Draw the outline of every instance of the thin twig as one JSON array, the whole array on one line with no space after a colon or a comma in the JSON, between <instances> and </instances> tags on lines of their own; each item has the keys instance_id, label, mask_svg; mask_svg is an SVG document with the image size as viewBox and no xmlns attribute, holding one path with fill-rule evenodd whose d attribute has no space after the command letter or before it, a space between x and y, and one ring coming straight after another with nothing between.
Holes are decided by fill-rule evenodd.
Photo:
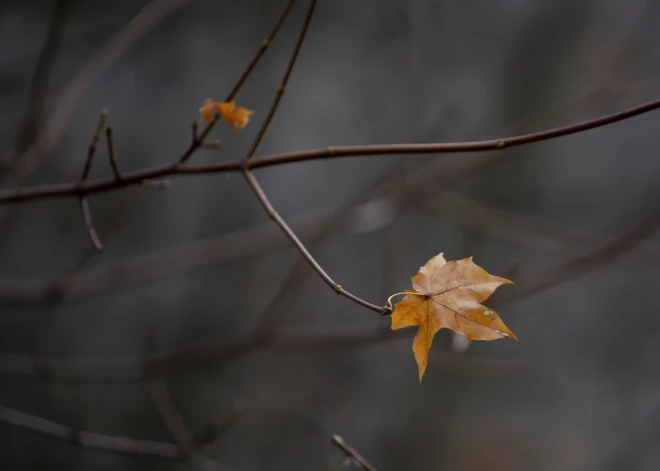
<instances>
[{"instance_id":1,"label":"thin twig","mask_svg":"<svg viewBox=\"0 0 660 471\"><path fill-rule=\"evenodd\" d=\"M280 101L284 93L306 35L313 15L317 0L310 0L310 2L306 17L293 50L283 77L266 117L263 122L248 151L243 160L248 160L253 157L267 130L278 107Z\"/></svg>"},{"instance_id":2,"label":"thin twig","mask_svg":"<svg viewBox=\"0 0 660 471\"><path fill-rule=\"evenodd\" d=\"M56 0L49 27L30 86L27 109L20 130L14 155L20 155L35 141L42 124L45 99L48 92L50 78L60 47L67 15L71 4L71 0Z\"/></svg>"},{"instance_id":3,"label":"thin twig","mask_svg":"<svg viewBox=\"0 0 660 471\"><path fill-rule=\"evenodd\" d=\"M394 332L385 324L377 328L358 331L316 332L299 332L291 331L268 335L253 331L235 338L195 344L149 360L146 365L143 359L130 357L109 359L41 357L41 364L48 375L41 374L40 370L36 370L33 357L28 355L0 354L0 375L31 380L67 383L109 383L142 381L148 378L170 376L207 362L228 360L261 350L267 350L274 353L307 353L361 349L397 340L409 340L399 332ZM458 356L447 352L432 352L435 366L447 371L460 374L511 374L519 371L527 365L520 359L501 359Z\"/></svg>"},{"instance_id":4,"label":"thin twig","mask_svg":"<svg viewBox=\"0 0 660 471\"><path fill-rule=\"evenodd\" d=\"M107 119L107 109L104 108L100 113L99 120L91 141L79 184L83 184L87 179L90 171L99 137ZM104 249L103 245L94 226L92 218L87 194L82 194L79 199L80 204L83 217L87 231L94 245L95 249L100 252Z\"/></svg>"},{"instance_id":5,"label":"thin twig","mask_svg":"<svg viewBox=\"0 0 660 471\"><path fill-rule=\"evenodd\" d=\"M246 257L268 253L286 247L287 239L278 236L281 232L269 223L264 225L225 235L165 249L111 263L103 267L69 275L54 282L46 279L0 279L0 303L19 305L38 305L51 298L56 287L58 301L72 301L109 291L115 291L179 274L196 269ZM510 240L536 247L574 251L608 243L604 238L575 234L544 224L530 223L519 217L480 205L456 194L444 191L442 197L451 196L446 203L449 207L442 214L460 224L471 226ZM346 209L346 204L332 209L312 211L294 218L290 224L295 233L305 241L316 236L328 220L344 221L353 217L354 211ZM417 188L428 189L430 185L420 185L417 178L411 178L398 184L395 191L387 184L380 184L370 191L370 204L382 200L397 206L411 197L418 194ZM657 258L659 253L649 247L641 246L638 251L640 259ZM425 193L419 193L421 202L430 201ZM416 173L429 174L426 166L419 169Z\"/></svg>"},{"instance_id":6,"label":"thin twig","mask_svg":"<svg viewBox=\"0 0 660 471\"><path fill-rule=\"evenodd\" d=\"M84 183L87 179L90 171L93 158L95 154L97 144L101 133L105 125L108 113L107 108L103 108L100 114L98 123L90 143L86 160L84 165L82 174L79 182L80 184Z\"/></svg>"},{"instance_id":7,"label":"thin twig","mask_svg":"<svg viewBox=\"0 0 660 471\"><path fill-rule=\"evenodd\" d=\"M104 248L103 244L100 239L94 226L89 205L88 197L85 195L80 198L81 209L87 231L93 243L95 248L98 252L102 252Z\"/></svg>"},{"instance_id":8,"label":"thin twig","mask_svg":"<svg viewBox=\"0 0 660 471\"><path fill-rule=\"evenodd\" d=\"M143 379L146 370L152 376L165 374L183 366L202 362L210 359L229 358L262 348L268 348L274 351L310 351L362 348L371 344L401 338L386 327L375 331L329 334L294 333L290 332L266 333L256 330L230 341L224 341L220 344L200 345L185 348L176 352L151 359L146 368L140 368L141 361L136 359L122 361L114 360L105 363L97 360L84 361L80 364L60 360L52 359L43 359L48 368L50 380L76 380L97 381L102 378L121 379ZM493 307L519 300L600 267L631 250L660 227L660 213L652 216L615 241L587 254L530 276L502 296L496 294L488 303ZM32 358L8 355L0 358L0 374L41 379L35 372Z\"/></svg>"},{"instance_id":9,"label":"thin twig","mask_svg":"<svg viewBox=\"0 0 660 471\"><path fill-rule=\"evenodd\" d=\"M255 330L271 331L280 326L287 314L291 311L288 307L296 300L303 288L304 282L309 274L313 272L308 269L308 264L306 258L299 258L290 271L277 292L259 318ZM372 201L375 194L382 192L387 185L388 181L395 180L403 166L399 164L394 166L380 178L378 182L368 188L364 188L336 209L326 214L318 223L306 244L309 250L315 249L321 242L335 233L340 223L353 215L353 208L364 201Z\"/></svg>"},{"instance_id":10,"label":"thin twig","mask_svg":"<svg viewBox=\"0 0 660 471\"><path fill-rule=\"evenodd\" d=\"M246 412L246 406L241 401L237 401L234 405L230 414L221 422L219 424L213 421L209 421L204 429L194 435L192 442L194 446L198 449L206 447L216 442L219 438L232 429L236 425Z\"/></svg>"},{"instance_id":11,"label":"thin twig","mask_svg":"<svg viewBox=\"0 0 660 471\"><path fill-rule=\"evenodd\" d=\"M181 246L161 250L109 264L102 268L93 269L63 277L56 281L35 279L18 281L0 279L0 302L17 305L27 305L40 304L52 297L56 291L58 301L70 301L107 291L131 287L198 268L266 253L286 247L289 243L277 226L268 223L261 226ZM290 225L298 236L308 240L314 246L314 240L328 235L336 224L353 218L359 203L377 203L386 195L392 194L392 184L389 180L395 178L405 163L396 165L381 179L344 204L330 210L317 210L295 217ZM416 182L396 182L397 189ZM397 201L387 199L385 204L397 205ZM308 262L301 258L306 267ZM276 315L268 313L268 318Z\"/></svg>"},{"instance_id":12,"label":"thin twig","mask_svg":"<svg viewBox=\"0 0 660 471\"><path fill-rule=\"evenodd\" d=\"M324 282L330 286L336 293L345 297L375 312L385 315L391 313L389 306L378 306L362 299L345 290L328 275L309 252L305 246L271 204L266 195L251 171L245 170L243 174L248 184L256 196L269 217L279 226L286 236Z\"/></svg>"},{"instance_id":13,"label":"thin twig","mask_svg":"<svg viewBox=\"0 0 660 471\"><path fill-rule=\"evenodd\" d=\"M480 141L451 143L378 145L331 147L289 153L275 154L243 162L239 160L230 162L201 165L163 165L125 173L121 182L111 179L91 181L79 186L75 184L63 184L41 185L24 188L17 188L0 191L0 203L11 203L44 198L70 197L84 193L96 193L105 192L136 184L143 180L178 175L242 172L246 168L250 170L267 167L314 160L364 156L408 154L412 155L493 151L539 142L579 133L628 119L660 108L660 100L655 100L623 111L567 126L518 136Z\"/></svg>"},{"instance_id":14,"label":"thin twig","mask_svg":"<svg viewBox=\"0 0 660 471\"><path fill-rule=\"evenodd\" d=\"M588 235L577 231L567 229L544 222L537 221L512 213L488 206L465 197L451 190L434 190L432 194L429 190L422 198L408 198L411 202L427 212L434 218L441 217L461 226L472 228L494 237L513 242L520 245L544 250L566 252L570 253L579 250L584 251L607 242L609 237ZM660 260L660 251L646 247L641 247L640 252L644 257L645 263L650 259Z\"/></svg>"},{"instance_id":15,"label":"thin twig","mask_svg":"<svg viewBox=\"0 0 660 471\"><path fill-rule=\"evenodd\" d=\"M494 294L490 303L493 307L513 301L517 301L536 293L578 277L596 268L604 265L627 253L635 248L643 241L660 229L660 210L656 212L619 238L593 251L541 272L527 277L510 289Z\"/></svg>"},{"instance_id":16,"label":"thin twig","mask_svg":"<svg viewBox=\"0 0 660 471\"><path fill-rule=\"evenodd\" d=\"M190 2L192 0L153 0L143 8L111 38L104 45L100 50L96 53L76 72L63 91L59 94L52 111L35 143L31 146L16 159L14 166L0 182L1 187L18 187L40 164L50 153L58 143L70 118L75 110L77 103L96 80L115 62L141 38L162 20ZM9 207L4 205L0 209L0 225L6 215Z\"/></svg>"},{"instance_id":17,"label":"thin twig","mask_svg":"<svg viewBox=\"0 0 660 471\"><path fill-rule=\"evenodd\" d=\"M162 458L180 460L181 456L178 445L171 443L127 438L77 430L51 421L46 419L0 405L0 421L35 432L69 442L74 445L97 449L111 452L152 456ZM202 471L231 471L228 467L224 466L196 454L189 462L193 466Z\"/></svg>"},{"instance_id":18,"label":"thin twig","mask_svg":"<svg viewBox=\"0 0 660 471\"><path fill-rule=\"evenodd\" d=\"M70 301L108 291L145 283L209 265L266 253L287 247L289 243L278 228L270 223L258 227L184 245L157 251L109 264L102 268L91 269L59 279L56 283L59 298ZM53 280L0 280L0 302L21 305L40 304L53 293ZM337 210L325 210L302 215L295 219L297 231L305 237L313 236L326 218L337 217Z\"/></svg>"},{"instance_id":19,"label":"thin twig","mask_svg":"<svg viewBox=\"0 0 660 471\"><path fill-rule=\"evenodd\" d=\"M116 181L122 181L122 176L119 169L114 148L113 131L112 127L109 126L106 130L106 137L108 152L108 156L110 164L112 168L113 174Z\"/></svg>"},{"instance_id":20,"label":"thin twig","mask_svg":"<svg viewBox=\"0 0 660 471\"><path fill-rule=\"evenodd\" d=\"M229 93L225 99L225 102L231 101L238 92L252 72L254 68L269 47L279 31L284 21L288 15L295 0L289 0L267 39L263 41L257 52ZM196 150L204 144L206 138L214 127L217 120L215 119L207 123L200 133L197 122L193 124L193 133L192 140L189 146L177 160L177 164L168 166L170 172L164 175L176 174L179 167L190 159Z\"/></svg>"},{"instance_id":21,"label":"thin twig","mask_svg":"<svg viewBox=\"0 0 660 471\"><path fill-rule=\"evenodd\" d=\"M199 123L198 121L194 121L192 124L191 129L192 127L192 141L193 143L197 143L199 139L198 133Z\"/></svg>"},{"instance_id":22,"label":"thin twig","mask_svg":"<svg viewBox=\"0 0 660 471\"><path fill-rule=\"evenodd\" d=\"M233 99L245 82L260 59L269 47L280 29L286 18L290 12L295 0L288 0L284 10L267 38L262 43L256 54L246 68L225 99L225 102L229 102Z\"/></svg>"},{"instance_id":23,"label":"thin twig","mask_svg":"<svg viewBox=\"0 0 660 471\"><path fill-rule=\"evenodd\" d=\"M337 435L333 435L331 439L332 443L343 451L347 458L349 458L355 462L359 465L366 471L377 471L377 469L372 465L353 448L346 443L341 436Z\"/></svg>"},{"instance_id":24,"label":"thin twig","mask_svg":"<svg viewBox=\"0 0 660 471\"><path fill-rule=\"evenodd\" d=\"M192 450L190 446L192 434L186 425L169 392L164 381L157 378L152 378L147 381L149 391L152 399L163 421L167 427L180 450L181 454L188 456L192 455Z\"/></svg>"}]
</instances>

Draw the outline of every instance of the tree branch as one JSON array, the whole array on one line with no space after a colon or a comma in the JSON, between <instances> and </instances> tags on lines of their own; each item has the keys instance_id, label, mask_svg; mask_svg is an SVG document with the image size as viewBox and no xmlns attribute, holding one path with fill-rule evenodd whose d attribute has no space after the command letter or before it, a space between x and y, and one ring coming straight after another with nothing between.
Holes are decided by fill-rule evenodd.
<instances>
[{"instance_id":1,"label":"tree branch","mask_svg":"<svg viewBox=\"0 0 660 471\"><path fill-rule=\"evenodd\" d=\"M263 41L257 52L229 93L224 101L227 102L233 99L248 78L263 55L270 46L290 12L295 0L289 0L267 39ZM178 159L177 164L170 166L170 170L174 171L183 164L189 160L197 149L206 146L205 139L214 127L218 120L212 120L206 124L203 130L199 132L197 122L193 123L192 134L192 140L188 148Z\"/></svg>"},{"instance_id":2,"label":"tree branch","mask_svg":"<svg viewBox=\"0 0 660 471\"><path fill-rule=\"evenodd\" d=\"M337 435L333 435L331 439L332 443L343 451L346 457L354 461L366 471L377 471L375 467L373 466L353 448L346 443L341 436Z\"/></svg>"},{"instance_id":3,"label":"tree branch","mask_svg":"<svg viewBox=\"0 0 660 471\"><path fill-rule=\"evenodd\" d=\"M310 2L306 17L293 50L288 64L281 82L267 115L244 158L245 162L253 157L267 130L278 107L280 101L285 91L289 79L303 43L313 15L317 0L310 0Z\"/></svg>"},{"instance_id":4,"label":"tree branch","mask_svg":"<svg viewBox=\"0 0 660 471\"><path fill-rule=\"evenodd\" d=\"M20 155L31 145L38 135L43 119L44 99L48 92L48 87L52 70L61 45L61 40L70 6L70 0L56 0L49 27L37 64L36 69L31 82L27 108L19 133L14 155Z\"/></svg>"},{"instance_id":5,"label":"tree branch","mask_svg":"<svg viewBox=\"0 0 660 471\"><path fill-rule=\"evenodd\" d=\"M162 379L152 378L147 381L149 392L154 403L162 419L180 450L180 453L185 456L192 456L192 450L190 445L192 437L192 433L185 424L180 412L176 407L168 390L165 383Z\"/></svg>"},{"instance_id":6,"label":"tree branch","mask_svg":"<svg viewBox=\"0 0 660 471\"><path fill-rule=\"evenodd\" d=\"M258 329L233 339L209 345L196 345L149 360L143 369L141 360L134 359L102 361L86 359L83 363L69 362L55 359L44 358L40 364L49 379L64 381L78 380L97 381L104 378L133 380L143 378L146 372L151 376L162 376L184 365L194 364L212 359L229 358L259 349L266 348L276 351L310 351L358 348L400 337L386 327L374 331L358 332L324 333L264 332ZM613 242L587 254L529 276L522 282L507 291L492 297L489 305L493 307L519 300L591 271L630 251L660 228L660 213L655 213ZM0 374L40 379L44 376L35 372L33 359L28 356L0 355Z\"/></svg>"},{"instance_id":7,"label":"tree branch","mask_svg":"<svg viewBox=\"0 0 660 471\"><path fill-rule=\"evenodd\" d=\"M288 353L308 353L359 349L408 338L385 325L374 329L328 332L275 332L267 333L254 330L231 339L223 339L195 344L145 361L141 358L120 358L108 359L41 357L39 364L35 366L34 357L27 355L0 354L0 375L26 379L54 381L64 383L110 383L139 381L173 375L183 370L188 371L191 367L212 361L224 361L261 350ZM458 374L478 374L503 375L516 373L528 366L524 360L513 358L469 357L442 352L432 352L435 367Z\"/></svg>"},{"instance_id":8,"label":"tree branch","mask_svg":"<svg viewBox=\"0 0 660 471\"><path fill-rule=\"evenodd\" d=\"M182 459L178 446L171 443L146 440L140 440L117 436L113 436L90 432L81 431L50 421L46 419L0 405L0 421L35 432L69 442L75 445L118 453L144 455L177 460ZM193 466L202 471L232 471L228 468L196 454L189 462Z\"/></svg>"},{"instance_id":9,"label":"tree branch","mask_svg":"<svg viewBox=\"0 0 660 471\"><path fill-rule=\"evenodd\" d=\"M660 227L660 211L656 211L632 229L615 240L589 253L577 257L564 263L527 277L510 289L494 295L490 304L494 306L519 300L559 284L564 283L612 261L635 248L643 241L655 233Z\"/></svg>"},{"instance_id":10,"label":"tree branch","mask_svg":"<svg viewBox=\"0 0 660 471\"><path fill-rule=\"evenodd\" d=\"M345 297L375 312L386 315L391 313L391 309L387 306L382 307L370 303L352 294L344 289L330 277L318 263L280 215L271 204L252 172L245 170L244 176L248 184L255 194L268 215L282 230L287 237L325 283L329 285L336 293Z\"/></svg>"},{"instance_id":11,"label":"tree branch","mask_svg":"<svg viewBox=\"0 0 660 471\"><path fill-rule=\"evenodd\" d=\"M472 142L422 144L401 144L331 147L289 153L275 154L243 162L239 160L230 162L201 165L165 165L148 168L124 174L122 181L107 179L87 182L83 185L71 184L54 184L4 190L0 192L0 203L13 203L36 199L69 197L78 195L105 192L140 183L144 180L177 175L206 174L235 172L313 160L363 156L410 154L431 154L497 151L504 149L553 139L579 133L628 119L660 108L660 100L655 100L623 111L582 122L548 130L516 136Z\"/></svg>"},{"instance_id":12,"label":"tree branch","mask_svg":"<svg viewBox=\"0 0 660 471\"><path fill-rule=\"evenodd\" d=\"M91 167L99 138L106 121L107 115L107 109L103 109L100 114L98 124L92 137L90 145L88 149L88 154L83 169L79 184L83 184L87 180ZM94 226L89 205L88 195L84 194L79 197L79 200L83 217L87 231L94 245L95 249L100 253L103 249L103 245Z\"/></svg>"},{"instance_id":13,"label":"tree branch","mask_svg":"<svg viewBox=\"0 0 660 471\"><path fill-rule=\"evenodd\" d=\"M76 107L77 103L93 83L97 79L117 60L141 38L166 17L188 4L192 0L153 0L137 13L130 21L105 43L103 47L95 54L76 72L63 91L59 94L52 111L45 123L42 131L34 143L16 159L14 166L0 182L0 186L7 187L18 187L28 175L34 171L56 146L63 133L66 126ZM4 219L9 207L0 207L0 224Z\"/></svg>"},{"instance_id":14,"label":"tree branch","mask_svg":"<svg viewBox=\"0 0 660 471\"><path fill-rule=\"evenodd\" d=\"M289 14L292 7L296 0L288 0L284 10L267 38L262 43L256 54L248 65L243 73L231 90L224 101L227 102L232 100L250 75L252 71L263 55L270 46L285 20Z\"/></svg>"}]
</instances>

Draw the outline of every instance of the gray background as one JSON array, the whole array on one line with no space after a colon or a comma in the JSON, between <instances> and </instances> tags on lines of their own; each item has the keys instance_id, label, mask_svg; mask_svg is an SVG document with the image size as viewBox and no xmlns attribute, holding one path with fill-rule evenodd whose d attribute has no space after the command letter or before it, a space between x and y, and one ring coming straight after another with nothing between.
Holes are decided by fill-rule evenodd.
<instances>
[{"instance_id":1,"label":"gray background","mask_svg":"<svg viewBox=\"0 0 660 471\"><path fill-rule=\"evenodd\" d=\"M415 329L399 331L392 342L316 343L303 349L264 348L187 362L167 373L166 384L191 430L200 431L209 420L222 423L240 402L245 413L205 454L237 470L333 469L342 453L329 443L330 434L339 433L381 470L514 470L657 469L660 434L658 282L659 239L652 236L631 252L586 274L517 302L498 306L498 313L521 340L473 343L464 351L446 330L439 334L421 387L410 346ZM167 191L133 188L91 197L93 216L107 251L95 255L75 199L45 200L11 207L0 228L0 404L84 430L143 439L171 441L143 382L135 377L149 348L163 354L193 345L224 347L253 328L300 256L274 229L254 245L245 234L271 224L239 174L175 177ZM257 155L336 145L477 140L554 127L605 114L657 98L658 8L653 1L430 1L321 1L281 106ZM302 163L259 170L256 174L283 217L295 221L354 201L376 184L389 184L385 198L350 211L311 249L328 273L349 290L376 304L407 287L420 265L441 251L449 260L471 256L490 272L520 282L612 240L654 214L658 197L657 112L586 133L501 152L495 160L452 181L451 174L481 157L477 155L367 157ZM204 98L220 99L227 93L273 25L285 1L194 1L163 21L110 67L79 100L59 143L24 184L77 181L101 107L108 107L120 168L127 170L171 162L188 146L191 125ZM30 85L55 2L4 1L0 5L0 151L10 163L28 100ZM0 422L1 469L182 469L183 463L81 448ZM146 3L72 1L45 100L46 117L74 73ZM336 295L307 268L279 310L282 332L369 333L390 322ZM298 2L282 31L236 99L255 112L253 123L240 133L220 123L212 135L224 143L219 151L200 150L192 159L196 163L240 159L255 134L279 82L305 12L305 2ZM51 282L69 274L103 270L122 262L239 232L230 245L218 245L203 267L134 280L125 273L104 280L104 289L77 296L54 297ZM420 172L429 176L422 193L401 199L395 190ZM91 177L111 175L102 144Z\"/></svg>"}]
</instances>

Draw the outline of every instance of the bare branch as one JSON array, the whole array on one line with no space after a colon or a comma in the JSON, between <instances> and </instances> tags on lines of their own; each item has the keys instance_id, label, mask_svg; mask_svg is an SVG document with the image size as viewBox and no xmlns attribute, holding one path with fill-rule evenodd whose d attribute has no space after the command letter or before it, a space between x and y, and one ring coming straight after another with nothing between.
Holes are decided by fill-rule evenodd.
<instances>
[{"instance_id":1,"label":"bare branch","mask_svg":"<svg viewBox=\"0 0 660 471\"><path fill-rule=\"evenodd\" d=\"M94 246L98 252L103 251L104 247L100 239L94 226L89 205L88 197L85 195L80 198L81 209L87 231Z\"/></svg>"},{"instance_id":2,"label":"bare branch","mask_svg":"<svg viewBox=\"0 0 660 471\"><path fill-rule=\"evenodd\" d=\"M48 92L50 78L56 58L59 52L66 19L71 4L70 0L56 0L48 31L41 51L38 60L35 72L31 82L27 108L19 133L14 155L20 155L33 143L37 136L43 120L45 96Z\"/></svg>"},{"instance_id":3,"label":"bare branch","mask_svg":"<svg viewBox=\"0 0 660 471\"><path fill-rule=\"evenodd\" d=\"M119 453L144 455L170 459L180 460L181 456L177 445L170 443L145 440L140 440L124 437L107 435L91 432L80 431L51 421L46 419L0 405L0 421L35 432L69 442L74 445ZM196 468L202 471L231 471L228 467L219 464L200 456L196 455L188 462Z\"/></svg>"},{"instance_id":4,"label":"bare branch","mask_svg":"<svg viewBox=\"0 0 660 471\"><path fill-rule=\"evenodd\" d=\"M317 0L310 0L307 14L292 53L280 85L272 102L269 111L252 143L248 152L243 160L248 160L253 157L267 130L278 107L280 101L284 93L306 35L313 15Z\"/></svg>"},{"instance_id":5,"label":"bare branch","mask_svg":"<svg viewBox=\"0 0 660 471\"><path fill-rule=\"evenodd\" d=\"M249 170L306 161L347 157L408 154L412 155L493 151L539 142L579 133L628 119L660 108L660 100L656 100L623 111L580 123L524 135L480 141L453 143L377 145L358 146L330 147L290 153L276 154L264 157L251 159L245 163L240 160L231 162L202 165L168 165L153 167L124 174L122 182L111 179L91 181L79 186L75 184L64 184L42 185L22 189L18 188L0 191L0 203L8 203L47 198L69 197L85 193L96 193L105 192L140 183L142 180L178 175L224 173L231 172L242 172L245 168ZM208 132L201 136L202 140Z\"/></svg>"},{"instance_id":6,"label":"bare branch","mask_svg":"<svg viewBox=\"0 0 660 471\"><path fill-rule=\"evenodd\" d=\"M294 333L268 333L253 331L232 341L225 341L219 344L193 346L150 360L146 368L150 375L161 375L185 365L193 364L211 359L227 358L263 348L268 348L275 351L310 351L358 348L398 338L387 327L374 331L330 334ZM489 305L494 306L518 300L565 281L580 276L605 264L633 249L642 241L654 233L660 226L660 214L654 214L617 240L590 253L530 276L503 295L495 295ZM84 362L78 365L74 362L64 366L54 366L62 360L42 359L48 367L49 378L55 380L98 380L102 378L121 379L140 379L144 374L140 360L132 359L121 361L116 360L105 363L98 361ZM32 357L0 356L0 373L13 376L41 378L35 371ZM80 368L86 372L80 374Z\"/></svg>"},{"instance_id":7,"label":"bare branch","mask_svg":"<svg viewBox=\"0 0 660 471\"><path fill-rule=\"evenodd\" d=\"M157 357L151 358L146 362L141 358L119 358L109 359L41 357L38 370L31 355L0 354L0 375L29 379L74 383L130 382L172 375L210 361L224 361L260 350L289 353L317 352L360 349L397 340L407 340L405 336L390 330L389 326L382 326L376 329L328 332L287 332L265 333L254 330L231 339L225 339L191 345ZM499 375L516 373L527 366L524 360L486 357L469 357L442 352L432 352L435 367L458 374L478 374Z\"/></svg>"},{"instance_id":8,"label":"bare branch","mask_svg":"<svg viewBox=\"0 0 660 471\"><path fill-rule=\"evenodd\" d=\"M149 391L152 399L161 417L179 448L181 453L186 456L190 456L192 452L190 445L192 434L185 424L182 416L174 403L165 383L162 379L152 378L147 381Z\"/></svg>"},{"instance_id":9,"label":"bare branch","mask_svg":"<svg viewBox=\"0 0 660 471\"><path fill-rule=\"evenodd\" d=\"M248 65L243 73L231 90L224 101L227 102L232 100L250 75L252 71L263 55L270 46L285 20L290 12L295 0L288 0L286 6L267 39L264 40L261 45L256 54Z\"/></svg>"},{"instance_id":10,"label":"bare branch","mask_svg":"<svg viewBox=\"0 0 660 471\"><path fill-rule=\"evenodd\" d=\"M511 294L503 294L495 293L490 304L494 306L503 304L512 301L517 301L538 292L568 281L606 264L637 247L641 242L655 233L660 227L660 211L657 211L634 228L617 239L591 252L573 259L567 262L527 277L511 289L501 292Z\"/></svg>"},{"instance_id":11,"label":"bare branch","mask_svg":"<svg viewBox=\"0 0 660 471\"><path fill-rule=\"evenodd\" d=\"M192 0L152 0L143 8L94 55L83 67L79 69L58 97L39 137L27 150L16 159L15 165L1 181L0 186L5 187L19 187L26 177L35 170L42 160L46 158L58 143L70 118L74 111L78 102L90 87L104 72L142 37L161 21L165 18L190 2ZM8 206L0 207L0 224L7 213Z\"/></svg>"},{"instance_id":12,"label":"bare branch","mask_svg":"<svg viewBox=\"0 0 660 471\"><path fill-rule=\"evenodd\" d=\"M83 170L79 184L83 184L87 180L91 167L96 148L100 134L105 124L107 116L107 109L104 108L100 114L98 123L90 144L87 157L84 165ZM88 197L86 194L82 194L79 199L84 221L89 235L97 251L100 252L103 250L103 245L94 226L89 205Z\"/></svg>"},{"instance_id":13,"label":"bare branch","mask_svg":"<svg viewBox=\"0 0 660 471\"><path fill-rule=\"evenodd\" d=\"M377 471L375 467L373 466L364 458L353 448L346 443L341 436L337 435L332 435L331 442L345 453L346 457L354 461L366 471Z\"/></svg>"},{"instance_id":14,"label":"bare branch","mask_svg":"<svg viewBox=\"0 0 660 471\"><path fill-rule=\"evenodd\" d=\"M87 156L83 169L83 171L80 180L80 184L84 183L87 179L90 171L94 155L95 155L96 147L107 118L108 112L107 108L104 108L101 112L99 117L99 121L92 137Z\"/></svg>"},{"instance_id":15,"label":"bare branch","mask_svg":"<svg viewBox=\"0 0 660 471\"><path fill-rule=\"evenodd\" d=\"M263 41L257 52L229 93L225 99L225 102L231 101L238 92L252 72L254 68L268 48L274 39L293 6L294 0L289 0L267 39ZM176 173L176 169L189 160L197 149L204 144L206 138L214 127L217 120L213 120L208 123L200 133L198 128L200 123L193 123L192 131L193 137L191 143L184 153L177 160L178 164L173 166L167 167L175 173L167 173L172 174Z\"/></svg>"},{"instance_id":16,"label":"bare branch","mask_svg":"<svg viewBox=\"0 0 660 471\"><path fill-rule=\"evenodd\" d=\"M115 180L118 181L122 181L122 177L117 163L116 156L114 148L113 131L112 127L108 127L106 130L106 137L108 152L108 156Z\"/></svg>"},{"instance_id":17,"label":"bare branch","mask_svg":"<svg viewBox=\"0 0 660 471\"><path fill-rule=\"evenodd\" d=\"M387 306L382 307L370 303L352 294L344 289L329 276L318 263L280 215L271 204L252 172L247 169L244 173L246 181L253 191L269 217L278 225L287 237L315 271L322 279L326 283L338 294L343 296L373 311L383 315L390 314L392 310Z\"/></svg>"}]
</instances>

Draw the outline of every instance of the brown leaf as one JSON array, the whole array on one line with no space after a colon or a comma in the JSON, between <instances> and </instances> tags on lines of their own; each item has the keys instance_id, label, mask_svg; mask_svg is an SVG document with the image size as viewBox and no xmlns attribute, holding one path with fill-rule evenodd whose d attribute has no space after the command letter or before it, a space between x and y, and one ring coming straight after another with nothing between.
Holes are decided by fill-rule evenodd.
<instances>
[{"instance_id":1,"label":"brown leaf","mask_svg":"<svg viewBox=\"0 0 660 471\"><path fill-rule=\"evenodd\" d=\"M496 312L480 304L485 300L502 284L513 283L507 279L491 275L472 261L472 257L456 261L446 262L442 253L427 262L412 280L414 290L407 290L404 298L394 306L391 329L397 329L417 325L419 329L413 343L413 351L418 365L420 383L428 363L428 353L435 335L441 328L448 328L463 335L469 340L491 340L508 337L516 339L515 335L506 327Z\"/></svg>"},{"instance_id":2,"label":"brown leaf","mask_svg":"<svg viewBox=\"0 0 660 471\"><path fill-rule=\"evenodd\" d=\"M214 102L210 99L206 99L199 111L202 118L211 121L215 121L214 111L224 118L234 129L242 129L248 124L253 111L247 109L236 105L235 101L227 102Z\"/></svg>"},{"instance_id":3,"label":"brown leaf","mask_svg":"<svg viewBox=\"0 0 660 471\"><path fill-rule=\"evenodd\" d=\"M213 112L215 108L215 104L211 99L207 98L204 102L203 106L199 110L200 114L202 118L208 121L214 121L215 119Z\"/></svg>"}]
</instances>

